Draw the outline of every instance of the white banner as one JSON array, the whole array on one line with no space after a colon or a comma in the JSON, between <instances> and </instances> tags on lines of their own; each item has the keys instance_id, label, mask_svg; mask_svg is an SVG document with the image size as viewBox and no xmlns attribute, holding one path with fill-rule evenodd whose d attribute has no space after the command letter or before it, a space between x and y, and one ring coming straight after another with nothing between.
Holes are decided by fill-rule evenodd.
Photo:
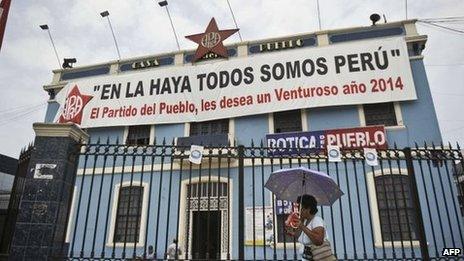
<instances>
[{"instance_id":1,"label":"white banner","mask_svg":"<svg viewBox=\"0 0 464 261\"><path fill-rule=\"evenodd\" d=\"M248 56L204 64L166 67L140 72L90 78L68 83L58 94L56 98L61 107L54 121L65 122L74 122L84 127L174 123L211 120L302 108L410 100L417 99L411 72L406 43L402 37L330 45L325 47L305 48Z\"/></svg>"}]
</instances>

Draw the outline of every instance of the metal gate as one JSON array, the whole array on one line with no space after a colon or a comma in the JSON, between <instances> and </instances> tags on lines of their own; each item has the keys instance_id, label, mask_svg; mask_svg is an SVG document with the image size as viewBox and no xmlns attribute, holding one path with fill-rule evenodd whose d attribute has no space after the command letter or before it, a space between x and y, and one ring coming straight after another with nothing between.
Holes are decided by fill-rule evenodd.
<instances>
[{"instance_id":1,"label":"metal gate","mask_svg":"<svg viewBox=\"0 0 464 261\"><path fill-rule=\"evenodd\" d=\"M462 248L464 243L463 232L463 204L464 176L462 171L464 164L460 148L427 146L412 148L377 150L378 166L367 165L363 150L344 150L341 162L329 162L325 151L284 155L263 145L214 147L205 147L200 165L189 162L190 148L171 145L165 143L146 146L98 143L82 145L66 239L70 260L139 260L143 259L220 260L300 260L298 240L285 233L284 222L289 212L295 207L293 203L279 200L263 186L272 171L284 168L302 166L326 172L338 183L345 195L330 207L320 207L318 214L324 220L328 237L337 258L341 260L441 259L443 248Z\"/></svg>"},{"instance_id":2,"label":"metal gate","mask_svg":"<svg viewBox=\"0 0 464 261\"><path fill-rule=\"evenodd\" d=\"M28 147L21 151L20 156L18 162L18 166L15 177L12 189L10 196L7 215L3 229L3 234L1 239L0 237L0 260L6 259L8 255L8 251L13 237L14 229L17 218L20 205L21 196L24 189L25 179L31 156L34 147L30 144Z\"/></svg>"}]
</instances>

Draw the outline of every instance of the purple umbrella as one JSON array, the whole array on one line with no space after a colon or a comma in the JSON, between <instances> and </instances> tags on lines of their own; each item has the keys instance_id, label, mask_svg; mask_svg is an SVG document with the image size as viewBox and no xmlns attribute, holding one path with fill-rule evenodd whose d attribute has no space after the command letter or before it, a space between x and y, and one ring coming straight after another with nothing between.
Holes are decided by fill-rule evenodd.
<instances>
[{"instance_id":1,"label":"purple umbrella","mask_svg":"<svg viewBox=\"0 0 464 261\"><path fill-rule=\"evenodd\" d=\"M320 205L330 206L331 205L344 194L334 180L325 173L313 170L303 167L296 167L298 168L284 169L274 171L266 182L265 187L267 188L275 194L276 198L293 202L297 202L298 197L304 194L309 194L314 196Z\"/></svg>"}]
</instances>

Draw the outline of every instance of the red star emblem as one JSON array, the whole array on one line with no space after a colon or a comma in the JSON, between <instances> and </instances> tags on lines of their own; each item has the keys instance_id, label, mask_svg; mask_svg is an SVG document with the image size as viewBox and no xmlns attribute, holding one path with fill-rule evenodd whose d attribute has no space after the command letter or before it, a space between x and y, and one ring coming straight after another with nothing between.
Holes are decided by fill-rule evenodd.
<instances>
[{"instance_id":1,"label":"red star emblem","mask_svg":"<svg viewBox=\"0 0 464 261\"><path fill-rule=\"evenodd\" d=\"M186 38L198 44L199 45L197 49L194 57L193 62L195 62L203 57L209 53L213 53L225 58L229 57L228 56L227 49L223 46L223 41L238 31L238 29L219 30L216 22L214 17L212 18L208 25L205 32L198 34L186 36Z\"/></svg>"},{"instance_id":2,"label":"red star emblem","mask_svg":"<svg viewBox=\"0 0 464 261\"><path fill-rule=\"evenodd\" d=\"M94 96L90 96L81 94L77 85L76 84L66 98L63 111L58 121L60 123L72 122L77 124L81 124L82 118L83 110L86 105Z\"/></svg>"}]
</instances>

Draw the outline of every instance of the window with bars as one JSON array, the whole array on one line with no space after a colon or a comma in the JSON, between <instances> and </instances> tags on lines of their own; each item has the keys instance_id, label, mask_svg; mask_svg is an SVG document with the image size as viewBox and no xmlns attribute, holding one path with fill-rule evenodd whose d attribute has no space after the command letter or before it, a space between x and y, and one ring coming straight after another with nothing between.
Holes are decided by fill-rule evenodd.
<instances>
[{"instance_id":1,"label":"window with bars","mask_svg":"<svg viewBox=\"0 0 464 261\"><path fill-rule=\"evenodd\" d=\"M215 134L228 134L229 132L229 119L221 119L219 120L208 121L202 122L194 122L190 124L190 136L206 135Z\"/></svg>"},{"instance_id":2,"label":"window with bars","mask_svg":"<svg viewBox=\"0 0 464 261\"><path fill-rule=\"evenodd\" d=\"M149 145L151 126L149 125L140 125L138 126L129 126L126 142L127 145Z\"/></svg>"},{"instance_id":3,"label":"window with bars","mask_svg":"<svg viewBox=\"0 0 464 261\"><path fill-rule=\"evenodd\" d=\"M274 129L274 133L291 132L295 132L302 131L301 112L301 110L293 110L289 111L285 111L273 113Z\"/></svg>"},{"instance_id":4,"label":"window with bars","mask_svg":"<svg viewBox=\"0 0 464 261\"><path fill-rule=\"evenodd\" d=\"M381 229L382 240L387 242L390 241L401 241L418 240L415 215L410 188L410 178L406 175L390 174L375 177L375 183Z\"/></svg>"},{"instance_id":5,"label":"window with bars","mask_svg":"<svg viewBox=\"0 0 464 261\"><path fill-rule=\"evenodd\" d=\"M121 242L134 243L139 241L142 207L143 195L144 191L142 186L127 186L125 187L121 187L119 193L119 199L117 209L114 237L113 242Z\"/></svg>"},{"instance_id":6,"label":"window with bars","mask_svg":"<svg viewBox=\"0 0 464 261\"><path fill-rule=\"evenodd\" d=\"M194 183L187 186L187 192L188 198L196 198L201 197L199 198L214 197L226 197L228 194L228 188L227 183L221 182L204 182L200 183Z\"/></svg>"},{"instance_id":7,"label":"window with bars","mask_svg":"<svg viewBox=\"0 0 464 261\"><path fill-rule=\"evenodd\" d=\"M394 126L398 125L394 105L393 101L388 103L384 103L368 104L363 105L366 126L375 125Z\"/></svg>"}]
</instances>

